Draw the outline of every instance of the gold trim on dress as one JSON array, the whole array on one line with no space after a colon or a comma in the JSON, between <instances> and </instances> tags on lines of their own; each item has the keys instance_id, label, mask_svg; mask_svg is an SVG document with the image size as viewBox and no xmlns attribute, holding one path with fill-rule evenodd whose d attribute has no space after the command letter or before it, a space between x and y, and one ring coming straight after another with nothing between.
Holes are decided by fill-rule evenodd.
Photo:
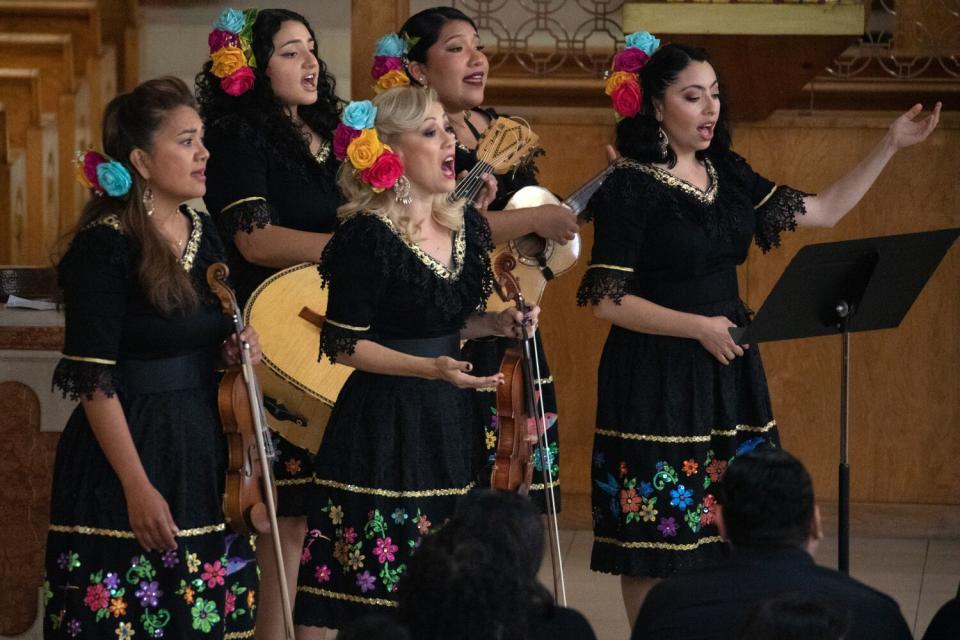
<instances>
[{"instance_id":1,"label":"gold trim on dress","mask_svg":"<svg viewBox=\"0 0 960 640\"><path fill-rule=\"evenodd\" d=\"M192 226L192 230L183 254L179 261L186 272L191 272L200 244L203 224L202 219L199 213L193 209L185 206L184 208L191 218Z\"/></svg>"},{"instance_id":2,"label":"gold trim on dress","mask_svg":"<svg viewBox=\"0 0 960 640\"><path fill-rule=\"evenodd\" d=\"M603 537L595 537L595 542L599 543L615 545L627 549L652 549L674 551L693 551L706 544L724 542L721 536L710 536L701 538L696 543L684 544L680 544L661 542L649 542L643 541L625 542L613 538Z\"/></svg>"},{"instance_id":3,"label":"gold trim on dress","mask_svg":"<svg viewBox=\"0 0 960 640\"><path fill-rule=\"evenodd\" d=\"M108 365L116 365L118 361L99 358L75 356L65 354L61 354L63 359L81 362Z\"/></svg>"},{"instance_id":4,"label":"gold trim on dress","mask_svg":"<svg viewBox=\"0 0 960 640\"><path fill-rule=\"evenodd\" d=\"M531 483L528 490L545 490L546 484L544 483ZM560 483L559 480L555 480L548 484L551 489L555 489L560 487Z\"/></svg>"},{"instance_id":5,"label":"gold trim on dress","mask_svg":"<svg viewBox=\"0 0 960 640\"><path fill-rule=\"evenodd\" d=\"M718 189L718 179L716 171L709 159L705 158L703 162L709 176L709 184L706 190L702 190L688 182L675 176L663 168L647 163L641 163L628 158L622 158L616 162L616 167L627 167L642 172L667 185L681 190L704 204L711 204L715 201Z\"/></svg>"},{"instance_id":6,"label":"gold trim on dress","mask_svg":"<svg viewBox=\"0 0 960 640\"><path fill-rule=\"evenodd\" d=\"M369 325L363 327L346 324L337 322L326 317L325 322L339 328L352 331L361 332L367 331L372 327Z\"/></svg>"},{"instance_id":7,"label":"gold trim on dress","mask_svg":"<svg viewBox=\"0 0 960 640\"><path fill-rule=\"evenodd\" d=\"M312 477L308 478L277 479L273 482L277 487L286 486L295 486L299 485L310 484L313 482L313 478Z\"/></svg>"},{"instance_id":8,"label":"gold trim on dress","mask_svg":"<svg viewBox=\"0 0 960 640\"><path fill-rule=\"evenodd\" d=\"M746 432L763 433L767 432L776 426L776 421L772 420L763 426L737 425L732 429L726 430L712 429L709 435L685 436L670 436L654 434L629 433L598 428L595 432L599 435L624 439L675 444L685 443L708 442L715 436L735 436L739 432Z\"/></svg>"},{"instance_id":9,"label":"gold trim on dress","mask_svg":"<svg viewBox=\"0 0 960 640\"><path fill-rule=\"evenodd\" d=\"M254 629L241 632L228 632L223 636L224 640L238 640L246 638L250 638L254 637L255 631Z\"/></svg>"},{"instance_id":10,"label":"gold trim on dress","mask_svg":"<svg viewBox=\"0 0 960 640\"><path fill-rule=\"evenodd\" d=\"M623 267L615 265L603 264L591 264L587 266L587 270L596 268L600 268L620 271L632 273L634 272L634 268Z\"/></svg>"},{"instance_id":11,"label":"gold trim on dress","mask_svg":"<svg viewBox=\"0 0 960 640\"><path fill-rule=\"evenodd\" d=\"M754 210L758 209L764 205L773 195L777 190L779 188L778 185L774 185L770 191L759 203L754 206Z\"/></svg>"},{"instance_id":12,"label":"gold trim on dress","mask_svg":"<svg viewBox=\"0 0 960 640\"><path fill-rule=\"evenodd\" d=\"M391 498L416 498L454 496L464 495L474 488L476 482L471 482L462 488L453 488L400 491L368 487L343 483L337 481L318 478L314 475L313 482L318 485L355 493L374 495Z\"/></svg>"},{"instance_id":13,"label":"gold trim on dress","mask_svg":"<svg viewBox=\"0 0 960 640\"><path fill-rule=\"evenodd\" d=\"M373 212L364 212L364 214L373 216L385 224L398 239L406 245L423 264L441 278L447 280L456 280L462 272L466 251L465 227L461 227L455 234L454 242L453 269L447 267L427 253L415 243L410 240L394 223L391 219L379 213Z\"/></svg>"},{"instance_id":14,"label":"gold trim on dress","mask_svg":"<svg viewBox=\"0 0 960 640\"><path fill-rule=\"evenodd\" d=\"M261 196L251 196L253 197L248 197L237 200L225 206L221 209L220 213L223 213L237 205L248 202L257 201L266 201L266 198Z\"/></svg>"},{"instance_id":15,"label":"gold trim on dress","mask_svg":"<svg viewBox=\"0 0 960 640\"><path fill-rule=\"evenodd\" d=\"M132 531L81 526L74 526L50 524L49 531L60 533L75 533L83 535L94 535L125 539L135 539L136 537ZM226 524L222 523L195 528L179 530L174 537L182 538L198 536L216 532L225 531Z\"/></svg>"},{"instance_id":16,"label":"gold trim on dress","mask_svg":"<svg viewBox=\"0 0 960 640\"><path fill-rule=\"evenodd\" d=\"M398 602L392 600L379 598L368 598L340 592L336 592L309 586L298 586L297 591L311 594L312 595L362 604L390 607L398 607Z\"/></svg>"},{"instance_id":17,"label":"gold trim on dress","mask_svg":"<svg viewBox=\"0 0 960 640\"><path fill-rule=\"evenodd\" d=\"M97 226L108 226L118 231L122 231L122 230L119 218L116 214L109 214L88 223L84 228L87 229Z\"/></svg>"}]
</instances>

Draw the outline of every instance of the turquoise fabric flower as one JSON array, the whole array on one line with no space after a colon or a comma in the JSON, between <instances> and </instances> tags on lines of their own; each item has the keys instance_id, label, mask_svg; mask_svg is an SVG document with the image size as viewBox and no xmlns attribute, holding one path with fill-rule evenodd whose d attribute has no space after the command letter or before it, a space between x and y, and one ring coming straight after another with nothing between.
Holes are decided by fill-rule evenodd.
<instances>
[{"instance_id":1,"label":"turquoise fabric flower","mask_svg":"<svg viewBox=\"0 0 960 640\"><path fill-rule=\"evenodd\" d=\"M378 56L402 56L406 51L406 46L402 39L395 33L391 33L382 37L377 41L375 55Z\"/></svg>"},{"instance_id":2,"label":"turquoise fabric flower","mask_svg":"<svg viewBox=\"0 0 960 640\"><path fill-rule=\"evenodd\" d=\"M359 130L373 127L377 113L377 109L370 100L364 100L362 101L354 101L347 105L343 112L342 117L343 123L352 128Z\"/></svg>"},{"instance_id":3,"label":"turquoise fabric flower","mask_svg":"<svg viewBox=\"0 0 960 640\"><path fill-rule=\"evenodd\" d=\"M240 34L243 29L245 21L245 17L244 12L236 9L228 8L222 12L215 23L215 28L230 32L236 34Z\"/></svg>"},{"instance_id":4,"label":"turquoise fabric flower","mask_svg":"<svg viewBox=\"0 0 960 640\"><path fill-rule=\"evenodd\" d=\"M627 48L637 48L642 50L649 56L653 54L660 46L660 40L648 32L638 32L627 35L625 40Z\"/></svg>"},{"instance_id":5,"label":"turquoise fabric flower","mask_svg":"<svg viewBox=\"0 0 960 640\"><path fill-rule=\"evenodd\" d=\"M104 192L113 197L120 197L126 195L130 190L132 183L131 176L125 167L117 161L110 161L97 165L96 170L99 185Z\"/></svg>"}]
</instances>

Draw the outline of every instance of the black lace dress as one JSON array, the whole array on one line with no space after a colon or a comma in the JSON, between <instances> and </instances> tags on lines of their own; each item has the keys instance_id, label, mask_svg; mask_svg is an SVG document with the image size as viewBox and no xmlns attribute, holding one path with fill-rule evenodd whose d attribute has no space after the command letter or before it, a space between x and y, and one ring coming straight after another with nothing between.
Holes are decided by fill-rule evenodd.
<instances>
[{"instance_id":1,"label":"black lace dress","mask_svg":"<svg viewBox=\"0 0 960 640\"><path fill-rule=\"evenodd\" d=\"M234 238L237 233L250 233L269 224L307 232L332 233L337 226L336 211L341 199L335 180L338 164L329 148L320 162L310 154L305 144L297 153L284 153L273 145L260 130L239 113L221 118L210 126L204 141L211 155L206 169L207 192L203 200L216 221L227 248L228 261L239 304L244 307L255 288L279 270L249 263L236 248ZM298 516L306 513L305 498L312 473L313 454L276 433L274 439L278 454L274 464L274 475L278 492L277 511L280 516ZM298 423L267 399L268 420L273 427L297 430L317 427ZM318 246L316 260L321 256Z\"/></svg>"},{"instance_id":2,"label":"black lace dress","mask_svg":"<svg viewBox=\"0 0 960 640\"><path fill-rule=\"evenodd\" d=\"M548 456L544 457L539 446L534 448L534 475L530 492L533 503L545 511L544 485L541 465L544 459L550 460L557 510L561 508L561 496L559 479L559 431L557 402L554 382L543 347L542 336L538 328L536 336L541 389L540 403L547 423ZM505 351L517 341L507 338L492 337L484 339L466 341L462 351L462 358L474 364L474 375L490 376L499 370ZM496 407L496 389L491 387L475 392L475 411L477 424L485 433L485 461L488 469L492 470L498 427ZM517 191L526 186L537 186L536 169L532 162L527 162L502 175L496 175L498 189L496 199L488 206L489 211L500 211ZM477 162L476 150L472 150L458 143L456 149L455 164L457 172L471 169ZM473 118L479 117L494 120L499 116L493 109L482 110L476 109ZM478 139L479 133L468 119L467 124ZM481 476L481 481L489 483L489 473Z\"/></svg>"},{"instance_id":3,"label":"black lace dress","mask_svg":"<svg viewBox=\"0 0 960 640\"><path fill-rule=\"evenodd\" d=\"M484 438L472 419L471 393L443 381L354 371L339 395L317 456L317 472L299 578L296 623L336 628L368 612L395 607L398 583L422 537L453 515L456 499L474 487ZM468 208L464 227L454 235L453 268L446 268L408 240L388 219L373 213L360 213L345 221L324 252L320 271L330 290L327 318L322 330L321 357L335 359L340 352L352 353L358 340L371 340L403 352L419 356L457 355L460 330L469 315L481 309L493 285L487 253L491 248L486 220Z\"/></svg>"},{"instance_id":4,"label":"black lace dress","mask_svg":"<svg viewBox=\"0 0 960 640\"><path fill-rule=\"evenodd\" d=\"M179 529L176 551L146 552L133 536L122 486L98 444L82 406L75 408L59 440L54 470L50 526L46 545L44 638L237 638L251 635L256 602L253 588L243 581L242 563L234 557L236 537L225 527L221 504L226 466L225 445L216 403L216 363L220 345L233 328L205 284L206 267L224 256L210 218L183 207L194 227L181 261L202 299L199 307L187 313L163 315L149 304L138 281L136 252L114 217L107 217L79 232L58 267L66 311L66 340L63 357L54 373L54 384L72 398L90 397L96 390L118 398L147 477L164 498Z\"/></svg>"},{"instance_id":5,"label":"black lace dress","mask_svg":"<svg viewBox=\"0 0 960 640\"><path fill-rule=\"evenodd\" d=\"M755 345L727 366L719 363L698 341L635 332L613 325L604 347L598 373L598 405L592 469L592 506L595 537L590 567L597 571L635 576L666 576L723 552L715 522L716 501L711 489L734 457L765 442L779 444L759 350ZM710 183L706 193L652 165L624 159L589 203L588 211L595 224L595 238L590 265L578 291L578 304L596 304L606 296L619 304L624 295L636 295L668 308L709 316L724 315L739 326L749 322L748 310L739 298L736 267L745 260L752 239L765 251L779 244L780 231L796 228L795 216L804 212L801 192L776 185L754 173L742 158L732 153L707 165Z\"/></svg>"}]
</instances>

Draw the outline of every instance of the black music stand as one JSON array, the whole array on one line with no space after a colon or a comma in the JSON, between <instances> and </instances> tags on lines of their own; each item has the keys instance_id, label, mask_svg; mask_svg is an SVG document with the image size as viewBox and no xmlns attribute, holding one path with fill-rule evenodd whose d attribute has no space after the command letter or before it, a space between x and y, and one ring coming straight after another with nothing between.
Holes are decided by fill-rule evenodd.
<instances>
[{"instance_id":1,"label":"black music stand","mask_svg":"<svg viewBox=\"0 0 960 640\"><path fill-rule=\"evenodd\" d=\"M850 359L850 333L898 327L921 290L960 233L960 228L804 246L792 260L749 326L731 328L730 332L737 344L744 344L839 334L842 340L840 422L838 568L845 573L849 573L849 477L848 442Z\"/></svg>"}]
</instances>

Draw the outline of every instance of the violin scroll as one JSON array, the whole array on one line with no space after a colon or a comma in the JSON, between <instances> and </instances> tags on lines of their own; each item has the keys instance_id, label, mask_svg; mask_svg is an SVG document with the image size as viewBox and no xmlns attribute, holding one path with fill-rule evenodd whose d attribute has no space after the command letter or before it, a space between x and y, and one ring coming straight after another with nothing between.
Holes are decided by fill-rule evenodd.
<instances>
[{"instance_id":1,"label":"violin scroll","mask_svg":"<svg viewBox=\"0 0 960 640\"><path fill-rule=\"evenodd\" d=\"M206 273L207 285L220 301L223 312L227 315L233 315L238 307L235 295L227 282L229 274L229 269L225 263L217 262L209 266Z\"/></svg>"}]
</instances>

